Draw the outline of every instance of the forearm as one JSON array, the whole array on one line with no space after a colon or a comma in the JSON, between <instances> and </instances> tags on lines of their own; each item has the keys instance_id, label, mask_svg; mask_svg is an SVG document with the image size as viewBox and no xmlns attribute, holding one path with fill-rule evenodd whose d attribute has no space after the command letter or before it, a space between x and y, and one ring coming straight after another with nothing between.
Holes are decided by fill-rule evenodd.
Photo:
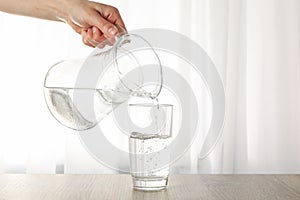
<instances>
[{"instance_id":1,"label":"forearm","mask_svg":"<svg viewBox=\"0 0 300 200\"><path fill-rule=\"evenodd\" d=\"M1 11L14 14L28 16L33 17L50 20L60 21L64 21L66 18L65 8L67 5L67 1L69 0L0 0L0 11Z\"/></svg>"},{"instance_id":2,"label":"forearm","mask_svg":"<svg viewBox=\"0 0 300 200\"><path fill-rule=\"evenodd\" d=\"M0 11L19 15L28 16L44 19L59 21L63 21L70 25L77 33L81 35L84 43L89 46L95 47L106 39L115 37L119 31L116 26L117 24L126 29L123 21L118 10L115 7L87 0L0 0Z\"/></svg>"}]
</instances>

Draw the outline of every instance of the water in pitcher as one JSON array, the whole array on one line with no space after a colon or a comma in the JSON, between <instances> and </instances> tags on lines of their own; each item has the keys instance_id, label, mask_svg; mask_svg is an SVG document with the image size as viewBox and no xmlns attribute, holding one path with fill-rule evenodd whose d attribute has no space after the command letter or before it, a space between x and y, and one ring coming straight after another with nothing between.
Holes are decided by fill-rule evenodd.
<instances>
[{"instance_id":1,"label":"water in pitcher","mask_svg":"<svg viewBox=\"0 0 300 200\"><path fill-rule=\"evenodd\" d=\"M75 130L86 130L93 127L100 121L110 113L114 108L128 99L128 96L122 94L118 92L114 92L113 90L91 89L72 88L54 87L45 87L44 92L45 98L49 109L54 117L61 123L66 126ZM85 104L81 103L74 104L74 93L76 89L77 98L84 99L88 99L93 98L94 108L93 110L86 109ZM141 92L137 93L133 93L132 96L137 96L147 98L151 98L152 94L145 92Z\"/></svg>"}]
</instances>

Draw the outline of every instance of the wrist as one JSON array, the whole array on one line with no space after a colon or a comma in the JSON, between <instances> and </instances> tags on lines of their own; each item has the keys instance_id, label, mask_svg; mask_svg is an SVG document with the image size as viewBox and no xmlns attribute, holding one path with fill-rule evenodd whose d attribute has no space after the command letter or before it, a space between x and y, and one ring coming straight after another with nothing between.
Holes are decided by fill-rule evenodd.
<instances>
[{"instance_id":1,"label":"wrist","mask_svg":"<svg viewBox=\"0 0 300 200\"><path fill-rule=\"evenodd\" d=\"M67 12L70 8L73 2L78 0L49 0L48 3L47 8L49 12L50 17L49 15L50 20L53 20L67 22L69 17L68 12ZM46 1L44 0L43 0L41 1Z\"/></svg>"}]
</instances>

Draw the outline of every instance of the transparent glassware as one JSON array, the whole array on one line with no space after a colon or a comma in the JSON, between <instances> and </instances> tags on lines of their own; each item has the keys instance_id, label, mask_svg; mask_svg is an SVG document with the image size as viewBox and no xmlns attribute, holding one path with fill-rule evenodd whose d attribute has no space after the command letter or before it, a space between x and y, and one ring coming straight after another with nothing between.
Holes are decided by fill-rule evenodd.
<instances>
[{"instance_id":1,"label":"transparent glassware","mask_svg":"<svg viewBox=\"0 0 300 200\"><path fill-rule=\"evenodd\" d=\"M125 102L132 96L136 96L155 99L160 93L162 86L162 67L158 56L146 39L139 35L128 33L118 25L120 34L116 37L105 41L98 45L95 49L86 59L70 60L61 61L52 66L46 75L44 83L44 95L49 110L56 120L63 125L72 129L81 131L89 129L93 127L112 111L118 105ZM147 69L151 68L151 74Z\"/></svg>"},{"instance_id":2,"label":"transparent glassware","mask_svg":"<svg viewBox=\"0 0 300 200\"><path fill-rule=\"evenodd\" d=\"M173 109L173 105L167 104L129 104L129 111L131 118L135 121L138 126L134 129L129 138L130 167L133 183L133 188L139 190L152 191L165 189L167 187L169 171L171 159L170 150L167 150L167 146L170 144L172 137Z\"/></svg>"}]
</instances>

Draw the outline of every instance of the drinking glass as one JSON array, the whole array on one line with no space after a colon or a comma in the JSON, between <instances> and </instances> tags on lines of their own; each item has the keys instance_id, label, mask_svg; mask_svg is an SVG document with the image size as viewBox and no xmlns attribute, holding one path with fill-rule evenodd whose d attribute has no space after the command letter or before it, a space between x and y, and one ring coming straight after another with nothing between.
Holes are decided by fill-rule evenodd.
<instances>
[{"instance_id":1,"label":"drinking glass","mask_svg":"<svg viewBox=\"0 0 300 200\"><path fill-rule=\"evenodd\" d=\"M168 180L170 161L170 152L167 148L171 141L172 135L172 125L173 105L167 104L129 104L129 114L134 124L136 125L129 138L130 170L132 176L134 189L150 191L160 190L166 188Z\"/></svg>"}]
</instances>

